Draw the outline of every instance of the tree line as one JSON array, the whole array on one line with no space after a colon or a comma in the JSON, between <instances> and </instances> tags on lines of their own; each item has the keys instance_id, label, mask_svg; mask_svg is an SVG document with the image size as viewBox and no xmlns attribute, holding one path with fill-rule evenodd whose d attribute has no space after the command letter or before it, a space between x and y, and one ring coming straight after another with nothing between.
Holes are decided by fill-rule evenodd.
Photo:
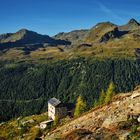
<instances>
[{"instance_id":1,"label":"tree line","mask_svg":"<svg viewBox=\"0 0 140 140\"><path fill-rule=\"evenodd\" d=\"M109 104L112 100L112 99L115 94L115 85L113 83L112 81L109 85L109 86L106 92L105 93L103 89L99 95L99 98L94 100L93 105L93 107L102 106L100 105ZM86 100L83 99L81 95L79 95L77 99L74 113L74 116L77 117L87 111L87 105Z\"/></svg>"}]
</instances>

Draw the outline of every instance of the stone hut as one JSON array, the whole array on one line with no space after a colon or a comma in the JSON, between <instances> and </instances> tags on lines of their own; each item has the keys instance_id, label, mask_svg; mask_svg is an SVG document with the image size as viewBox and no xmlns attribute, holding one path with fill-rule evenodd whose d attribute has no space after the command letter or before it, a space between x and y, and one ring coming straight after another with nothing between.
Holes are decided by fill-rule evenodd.
<instances>
[{"instance_id":1,"label":"stone hut","mask_svg":"<svg viewBox=\"0 0 140 140\"><path fill-rule=\"evenodd\" d=\"M56 116L57 117L60 119L66 117L68 113L66 105L65 105L59 100L55 98L51 98L48 102L48 116L50 119L55 120Z\"/></svg>"}]
</instances>

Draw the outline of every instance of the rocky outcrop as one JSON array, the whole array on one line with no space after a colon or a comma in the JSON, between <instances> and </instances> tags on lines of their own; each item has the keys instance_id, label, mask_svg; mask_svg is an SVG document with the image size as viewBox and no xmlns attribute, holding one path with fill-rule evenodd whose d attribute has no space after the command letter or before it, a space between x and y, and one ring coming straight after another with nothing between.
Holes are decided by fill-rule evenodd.
<instances>
[{"instance_id":1,"label":"rocky outcrop","mask_svg":"<svg viewBox=\"0 0 140 140\"><path fill-rule=\"evenodd\" d=\"M119 30L124 31L132 31L136 30L140 28L140 23L136 21L136 20L132 18L133 19L129 19L131 20L125 25L121 26L119 26Z\"/></svg>"},{"instance_id":2,"label":"rocky outcrop","mask_svg":"<svg viewBox=\"0 0 140 140\"><path fill-rule=\"evenodd\" d=\"M100 42L107 42L109 40L116 38L118 38L122 35L121 32L118 31L118 27L114 28L113 30L106 33L101 37Z\"/></svg>"},{"instance_id":3,"label":"rocky outcrop","mask_svg":"<svg viewBox=\"0 0 140 140\"><path fill-rule=\"evenodd\" d=\"M85 39L86 42L99 42L97 43L104 41L104 40L108 41L109 39L110 36L111 38L111 32L115 30L116 30L117 27L118 26L110 22L102 22L104 23L100 23L95 26L94 27L90 29L90 31Z\"/></svg>"}]
</instances>

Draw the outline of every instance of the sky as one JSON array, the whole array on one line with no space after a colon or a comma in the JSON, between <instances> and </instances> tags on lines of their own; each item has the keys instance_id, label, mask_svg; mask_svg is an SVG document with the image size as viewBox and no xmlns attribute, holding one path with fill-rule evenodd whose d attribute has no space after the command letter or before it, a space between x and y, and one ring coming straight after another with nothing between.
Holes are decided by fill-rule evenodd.
<instances>
[{"instance_id":1,"label":"sky","mask_svg":"<svg viewBox=\"0 0 140 140\"><path fill-rule=\"evenodd\" d=\"M52 36L60 32L67 32L78 29L88 29L92 27L96 24L100 22L109 21L119 25L127 23L129 19L134 18L139 21L140 21L140 0L0 0L0 34L4 33L15 32L19 30L19 29L26 28L26 29L35 31L42 34L46 34Z\"/></svg>"}]
</instances>

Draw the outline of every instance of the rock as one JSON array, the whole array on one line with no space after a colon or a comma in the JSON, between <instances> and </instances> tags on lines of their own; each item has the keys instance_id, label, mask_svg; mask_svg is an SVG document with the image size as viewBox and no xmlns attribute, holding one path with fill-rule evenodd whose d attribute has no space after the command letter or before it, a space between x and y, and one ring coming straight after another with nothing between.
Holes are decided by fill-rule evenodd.
<instances>
[{"instance_id":1,"label":"rock","mask_svg":"<svg viewBox=\"0 0 140 140\"><path fill-rule=\"evenodd\" d=\"M92 139L91 138L91 135L87 135L85 139L88 140Z\"/></svg>"},{"instance_id":2,"label":"rock","mask_svg":"<svg viewBox=\"0 0 140 140\"><path fill-rule=\"evenodd\" d=\"M127 136L131 133L127 132L125 133L120 136L119 137L120 140L127 140Z\"/></svg>"},{"instance_id":3,"label":"rock","mask_svg":"<svg viewBox=\"0 0 140 140\"><path fill-rule=\"evenodd\" d=\"M46 134L49 136L50 136L50 133Z\"/></svg>"},{"instance_id":4,"label":"rock","mask_svg":"<svg viewBox=\"0 0 140 140\"><path fill-rule=\"evenodd\" d=\"M109 128L112 122L112 118L109 118L105 119L105 120L102 125L102 127L107 128Z\"/></svg>"},{"instance_id":5,"label":"rock","mask_svg":"<svg viewBox=\"0 0 140 140\"><path fill-rule=\"evenodd\" d=\"M31 123L34 123L35 121L32 119L27 122Z\"/></svg>"},{"instance_id":6,"label":"rock","mask_svg":"<svg viewBox=\"0 0 140 140\"><path fill-rule=\"evenodd\" d=\"M134 104L130 104L128 107L132 109L133 107L134 109Z\"/></svg>"},{"instance_id":7,"label":"rock","mask_svg":"<svg viewBox=\"0 0 140 140\"><path fill-rule=\"evenodd\" d=\"M115 105L119 106L120 105L120 101L118 101L114 102Z\"/></svg>"},{"instance_id":8,"label":"rock","mask_svg":"<svg viewBox=\"0 0 140 140\"><path fill-rule=\"evenodd\" d=\"M77 126L75 125L74 124L73 129L77 129Z\"/></svg>"},{"instance_id":9,"label":"rock","mask_svg":"<svg viewBox=\"0 0 140 140\"><path fill-rule=\"evenodd\" d=\"M137 120L138 120L139 124L140 122L140 115Z\"/></svg>"},{"instance_id":10,"label":"rock","mask_svg":"<svg viewBox=\"0 0 140 140\"><path fill-rule=\"evenodd\" d=\"M133 109L135 113L140 113L140 103L136 103Z\"/></svg>"},{"instance_id":11,"label":"rock","mask_svg":"<svg viewBox=\"0 0 140 140\"><path fill-rule=\"evenodd\" d=\"M133 92L132 97L131 95L131 99L133 99L140 96L140 92L135 92L137 91Z\"/></svg>"}]
</instances>

